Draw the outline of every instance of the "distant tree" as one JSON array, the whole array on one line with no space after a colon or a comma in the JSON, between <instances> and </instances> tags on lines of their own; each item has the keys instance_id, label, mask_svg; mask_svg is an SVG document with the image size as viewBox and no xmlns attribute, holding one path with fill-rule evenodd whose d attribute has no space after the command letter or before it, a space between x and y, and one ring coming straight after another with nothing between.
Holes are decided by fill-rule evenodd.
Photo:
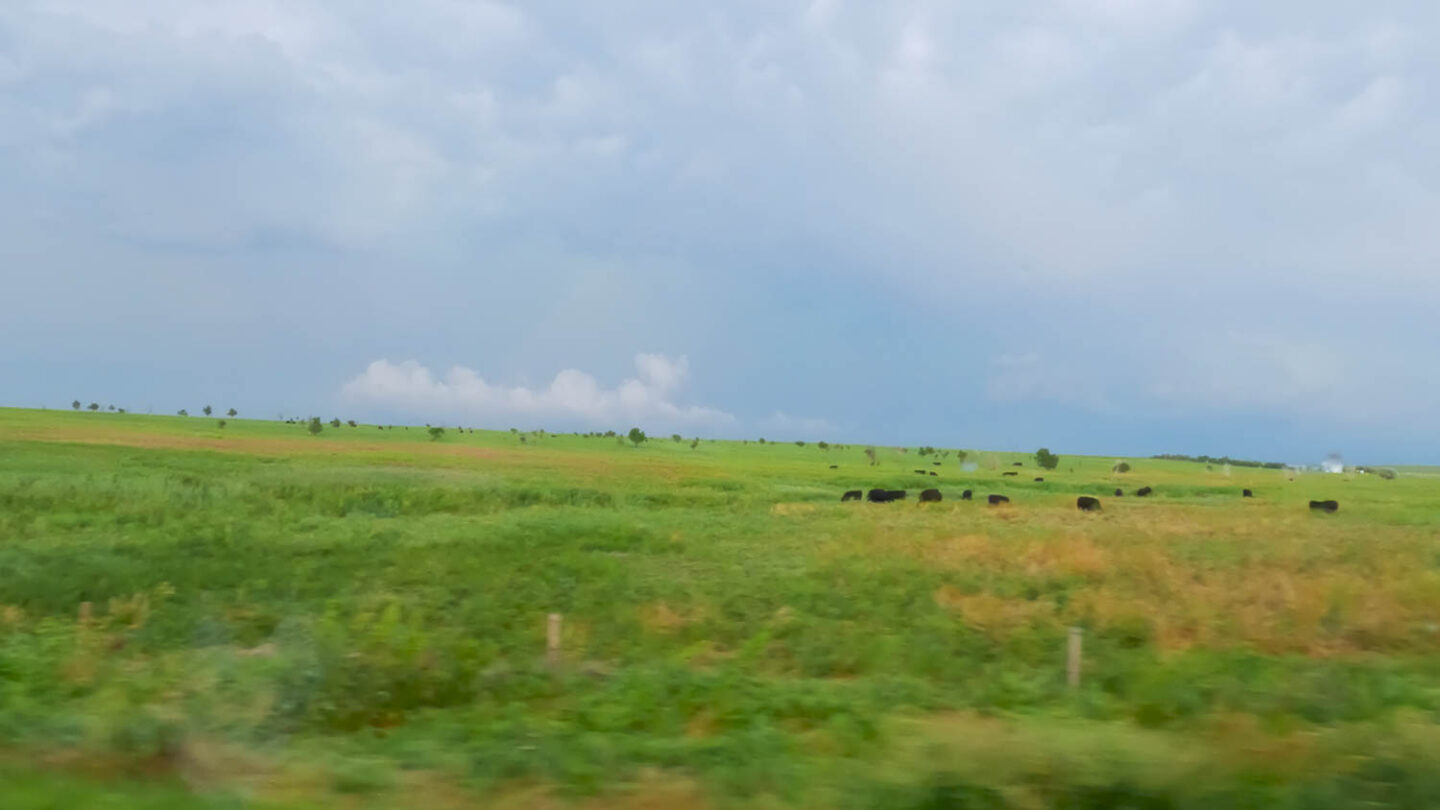
<instances>
[{"instance_id":1,"label":"distant tree","mask_svg":"<svg viewBox=\"0 0 1440 810\"><path fill-rule=\"evenodd\" d=\"M766 443L766 440L762 437L757 440L759 444L763 444L762 445Z\"/></svg>"},{"instance_id":2,"label":"distant tree","mask_svg":"<svg viewBox=\"0 0 1440 810\"><path fill-rule=\"evenodd\" d=\"M443 436L445 429L437 426L428 428L428 433L433 441L438 440Z\"/></svg>"},{"instance_id":3,"label":"distant tree","mask_svg":"<svg viewBox=\"0 0 1440 810\"><path fill-rule=\"evenodd\" d=\"M183 417L188 417L188 411L185 409L180 409L176 414Z\"/></svg>"},{"instance_id":4,"label":"distant tree","mask_svg":"<svg viewBox=\"0 0 1440 810\"><path fill-rule=\"evenodd\" d=\"M87 406L90 411L94 412L99 410L99 403L93 402Z\"/></svg>"},{"instance_id":5,"label":"distant tree","mask_svg":"<svg viewBox=\"0 0 1440 810\"><path fill-rule=\"evenodd\" d=\"M74 400L72 403L72 409L77 411L81 409L82 403L78 400Z\"/></svg>"},{"instance_id":6,"label":"distant tree","mask_svg":"<svg viewBox=\"0 0 1440 810\"><path fill-rule=\"evenodd\" d=\"M212 407L207 404L202 409L203 415L210 416L212 413Z\"/></svg>"},{"instance_id":7,"label":"distant tree","mask_svg":"<svg viewBox=\"0 0 1440 810\"><path fill-rule=\"evenodd\" d=\"M831 447L827 442L823 441L817 442L817 447L823 450L827 450Z\"/></svg>"},{"instance_id":8,"label":"distant tree","mask_svg":"<svg viewBox=\"0 0 1440 810\"><path fill-rule=\"evenodd\" d=\"M614 430L607 430L603 437L610 438L618 436Z\"/></svg>"},{"instance_id":9,"label":"distant tree","mask_svg":"<svg viewBox=\"0 0 1440 810\"><path fill-rule=\"evenodd\" d=\"M330 421L330 425L334 428L339 428L343 422L338 418L334 418Z\"/></svg>"},{"instance_id":10,"label":"distant tree","mask_svg":"<svg viewBox=\"0 0 1440 810\"><path fill-rule=\"evenodd\" d=\"M678 443L682 441L682 436L677 433L672 435L672 441Z\"/></svg>"},{"instance_id":11,"label":"distant tree","mask_svg":"<svg viewBox=\"0 0 1440 810\"><path fill-rule=\"evenodd\" d=\"M120 414L124 414L126 413L126 409L122 407L117 409L117 413Z\"/></svg>"},{"instance_id":12,"label":"distant tree","mask_svg":"<svg viewBox=\"0 0 1440 810\"><path fill-rule=\"evenodd\" d=\"M347 420L348 427L349 426L353 428L357 427L357 425L356 421L352 419L353 420Z\"/></svg>"},{"instance_id":13,"label":"distant tree","mask_svg":"<svg viewBox=\"0 0 1440 810\"><path fill-rule=\"evenodd\" d=\"M957 462L963 465L968 456L968 452L963 450L956 450L955 454L957 458Z\"/></svg>"},{"instance_id":14,"label":"distant tree","mask_svg":"<svg viewBox=\"0 0 1440 810\"><path fill-rule=\"evenodd\" d=\"M224 429L227 423L225 419L220 419L217 424L219 429Z\"/></svg>"},{"instance_id":15,"label":"distant tree","mask_svg":"<svg viewBox=\"0 0 1440 810\"><path fill-rule=\"evenodd\" d=\"M1046 448L1041 448L1033 455L1038 466L1047 470L1053 470L1059 465L1060 457L1052 453Z\"/></svg>"},{"instance_id":16,"label":"distant tree","mask_svg":"<svg viewBox=\"0 0 1440 810\"><path fill-rule=\"evenodd\" d=\"M231 418L237 417L238 413L236 409L232 407L227 411L227 415Z\"/></svg>"},{"instance_id":17,"label":"distant tree","mask_svg":"<svg viewBox=\"0 0 1440 810\"><path fill-rule=\"evenodd\" d=\"M875 448L873 447L868 447L863 451L868 460L870 465L874 466L878 463Z\"/></svg>"},{"instance_id":18,"label":"distant tree","mask_svg":"<svg viewBox=\"0 0 1440 810\"><path fill-rule=\"evenodd\" d=\"M519 437L519 439L521 444L526 444L527 442L527 438L523 435Z\"/></svg>"},{"instance_id":19,"label":"distant tree","mask_svg":"<svg viewBox=\"0 0 1440 810\"><path fill-rule=\"evenodd\" d=\"M111 411L112 412L116 411L116 407L112 404L111 404L107 406L107 410Z\"/></svg>"},{"instance_id":20,"label":"distant tree","mask_svg":"<svg viewBox=\"0 0 1440 810\"><path fill-rule=\"evenodd\" d=\"M802 440L797 440L794 442L796 446L800 447L804 447L806 443Z\"/></svg>"},{"instance_id":21,"label":"distant tree","mask_svg":"<svg viewBox=\"0 0 1440 810\"><path fill-rule=\"evenodd\" d=\"M691 449L695 449L699 447L700 441L697 436L689 445Z\"/></svg>"},{"instance_id":22,"label":"distant tree","mask_svg":"<svg viewBox=\"0 0 1440 810\"><path fill-rule=\"evenodd\" d=\"M323 426L319 417L312 417L307 425L307 429L310 434L318 436L323 430Z\"/></svg>"},{"instance_id":23,"label":"distant tree","mask_svg":"<svg viewBox=\"0 0 1440 810\"><path fill-rule=\"evenodd\" d=\"M1121 461L1114 465L1112 471L1116 473L1127 473L1131 471L1131 465L1127 462Z\"/></svg>"},{"instance_id":24,"label":"distant tree","mask_svg":"<svg viewBox=\"0 0 1440 810\"><path fill-rule=\"evenodd\" d=\"M646 435L639 427L632 427L627 435L628 440L637 447L648 439Z\"/></svg>"}]
</instances>

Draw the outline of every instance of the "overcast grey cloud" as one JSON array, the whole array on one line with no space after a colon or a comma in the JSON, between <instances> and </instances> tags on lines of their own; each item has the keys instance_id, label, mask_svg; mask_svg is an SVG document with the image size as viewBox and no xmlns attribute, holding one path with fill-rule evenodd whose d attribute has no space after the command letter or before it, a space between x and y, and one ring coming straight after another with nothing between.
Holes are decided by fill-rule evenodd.
<instances>
[{"instance_id":1,"label":"overcast grey cloud","mask_svg":"<svg viewBox=\"0 0 1440 810\"><path fill-rule=\"evenodd\" d=\"M7 289L0 356L5 400L28 405L93 395L160 403L229 396L262 413L368 407L396 418L454 397L455 379L428 371L429 400L356 398L353 383L375 373L462 367L490 391L546 391L567 368L621 387L637 351L691 359L686 402L730 416L733 431L843 432L848 439L1123 452L1191 451L1304 458L1337 447L1394 461L1440 458L1440 442L1413 428L1440 408L1440 384L1428 371L1440 300L1435 93L1440 9L1423 2L1035 0L1002 4L739 2L701 8L637 1L598 5L420 0L409 3L16 0L0 7L0 254Z\"/></svg>"}]
</instances>

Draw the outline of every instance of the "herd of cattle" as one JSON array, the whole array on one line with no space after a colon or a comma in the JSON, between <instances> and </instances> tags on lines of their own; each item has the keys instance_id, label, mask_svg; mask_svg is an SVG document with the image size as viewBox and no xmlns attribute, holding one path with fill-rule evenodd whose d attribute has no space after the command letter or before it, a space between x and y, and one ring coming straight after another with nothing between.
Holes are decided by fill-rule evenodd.
<instances>
[{"instance_id":1,"label":"herd of cattle","mask_svg":"<svg viewBox=\"0 0 1440 810\"><path fill-rule=\"evenodd\" d=\"M856 490L846 491L841 497L842 502L865 500L874 503L885 503L906 499L908 491L877 488L868 491ZM1100 499L1090 496L1079 496L1076 501L1077 509L1088 512L1103 511ZM1336 513L1340 507L1336 500L1312 501L1308 504L1311 510L1329 513ZM919 502L924 503L942 502L943 497L939 489L931 488L922 491L919 496ZM992 506L1011 502L1007 496L990 493L987 497L988 504ZM1154 493L1150 486L1138 488L1134 493L1136 497L1147 497ZM965 489L959 499L969 501L974 499L973 490ZM1249 498L1255 497L1250 489L1242 489L1242 497ZM1124 491L1118 487L1114 492L1115 497L1123 497ZM1035 481L1044 481L1037 477ZM1008 472L1004 475L1013 475Z\"/></svg>"}]
</instances>

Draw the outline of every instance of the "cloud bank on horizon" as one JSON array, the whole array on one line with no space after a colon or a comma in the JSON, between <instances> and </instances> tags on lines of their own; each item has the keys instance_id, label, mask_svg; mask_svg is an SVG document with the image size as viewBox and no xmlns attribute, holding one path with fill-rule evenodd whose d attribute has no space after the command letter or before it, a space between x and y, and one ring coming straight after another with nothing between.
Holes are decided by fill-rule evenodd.
<instances>
[{"instance_id":1,"label":"cloud bank on horizon","mask_svg":"<svg viewBox=\"0 0 1440 810\"><path fill-rule=\"evenodd\" d=\"M677 404L673 399L688 373L688 358L640 353L633 358L639 376L625 380L614 388L606 389L592 375L575 369L562 369L546 387L536 389L488 383L470 368L455 366L439 379L427 368L413 360L396 363L383 359L372 362L363 373L343 385L342 396L349 403L374 406L404 414L474 420L494 426L499 419L526 419L526 427L544 427L543 419L564 427L581 426L621 429L637 425L657 430L700 429L729 433L737 422L731 414L710 407Z\"/></svg>"},{"instance_id":2,"label":"cloud bank on horizon","mask_svg":"<svg viewBox=\"0 0 1440 810\"><path fill-rule=\"evenodd\" d=\"M0 325L0 373L15 404L68 403L73 396L165 403L228 398L248 412L321 411L338 401L388 410L536 408L575 417L626 412L752 432L794 430L859 441L1308 458L1341 445L1353 459L1440 461L1440 439L1414 427L1440 408L1440 376L1424 373L1440 337L1440 160L1437 156L1440 6L1420 0L1367 4L1305 0L1025 0L997 5L829 0L689 6L645 0L598 5L420 0L400 6L332 0L20 0L0 5L0 251L7 284ZM639 346L690 358L705 374L623 364ZM541 369L579 369L572 377L529 385Z\"/></svg>"}]
</instances>

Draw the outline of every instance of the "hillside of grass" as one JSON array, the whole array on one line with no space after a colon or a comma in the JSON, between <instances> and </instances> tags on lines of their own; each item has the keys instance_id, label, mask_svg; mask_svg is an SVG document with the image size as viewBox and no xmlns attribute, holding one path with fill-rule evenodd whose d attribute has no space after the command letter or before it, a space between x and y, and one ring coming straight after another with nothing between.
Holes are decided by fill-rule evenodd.
<instances>
[{"instance_id":1,"label":"hillside of grass","mask_svg":"<svg viewBox=\"0 0 1440 810\"><path fill-rule=\"evenodd\" d=\"M275 421L0 409L0 790L6 807L81 806L103 795L124 806L255 807L1418 807L1440 802L1440 484L1425 476L1322 476L1132 458L1129 474L1112 473L1116 459L1063 455L1056 470L1038 470L1029 454L976 451L920 456L918 448L847 447L655 438L637 447L613 438L474 430L325 426L319 435ZM1068 628L1084 629L1084 672L1078 689L1066 686L1064 654ZM840 503L841 492L874 487L910 489L901 504ZM963 489L1010 496L1004 508L958 500ZM562 614L559 651L546 655L547 614ZM1310 498L1338 498L1338 515L1311 514ZM1079 494L1100 496L1103 513L1077 512ZM944 503L918 505L916 491L939 487Z\"/></svg>"}]
</instances>

